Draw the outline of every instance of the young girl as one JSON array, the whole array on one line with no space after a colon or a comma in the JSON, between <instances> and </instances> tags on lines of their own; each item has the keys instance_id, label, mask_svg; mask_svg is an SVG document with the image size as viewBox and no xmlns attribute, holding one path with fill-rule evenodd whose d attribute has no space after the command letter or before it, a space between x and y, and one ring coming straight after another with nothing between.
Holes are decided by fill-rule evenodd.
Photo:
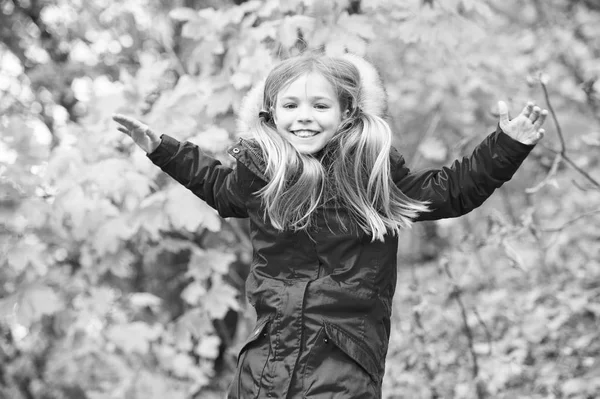
<instances>
[{"instance_id":1,"label":"young girl","mask_svg":"<svg viewBox=\"0 0 600 399\"><path fill-rule=\"evenodd\" d=\"M237 160L235 168L226 167L188 142L182 143L165 134L160 136L138 121L118 114L114 118L121 131L131 136L155 164L219 212L222 217L249 218L254 255L246 287L247 295L257 314L257 326L239 353L236 373L227 398L380 398L390 331L391 304L396 285L398 232L416 221L462 216L482 204L498 187L509 180L543 134L542 125L547 113L529 103L515 119L509 120L507 106L500 101L500 125L474 151L470 157L455 161L451 167L414 173L406 167L404 159L391 145L391 130L385 121L386 95L376 70L362 58L350 55L335 58L312 55L289 59L274 67L263 85L249 93L240 112L239 128L242 133L252 133L255 139L241 139L227 151Z\"/></svg>"}]
</instances>

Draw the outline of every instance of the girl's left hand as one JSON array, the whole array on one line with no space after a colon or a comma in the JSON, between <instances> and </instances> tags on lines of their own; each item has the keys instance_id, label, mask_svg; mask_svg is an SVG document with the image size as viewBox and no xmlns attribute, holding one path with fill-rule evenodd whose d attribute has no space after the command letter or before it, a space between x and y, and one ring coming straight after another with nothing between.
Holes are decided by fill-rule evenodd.
<instances>
[{"instance_id":1,"label":"girl's left hand","mask_svg":"<svg viewBox=\"0 0 600 399\"><path fill-rule=\"evenodd\" d=\"M498 101L499 120L500 128L508 135L514 139L524 144L533 145L537 144L543 137L545 132L541 127L546 118L548 111L537 106L529 102L518 116L510 121L509 117L507 104L503 101Z\"/></svg>"}]
</instances>

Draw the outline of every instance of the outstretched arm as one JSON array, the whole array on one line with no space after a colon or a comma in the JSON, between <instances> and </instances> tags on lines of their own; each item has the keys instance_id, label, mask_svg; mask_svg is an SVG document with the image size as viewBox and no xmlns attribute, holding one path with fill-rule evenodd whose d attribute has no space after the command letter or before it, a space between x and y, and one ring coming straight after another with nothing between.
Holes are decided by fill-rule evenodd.
<instances>
[{"instance_id":1,"label":"outstretched arm","mask_svg":"<svg viewBox=\"0 0 600 399\"><path fill-rule=\"evenodd\" d=\"M121 115L114 115L112 119L121 124L118 130L128 135L146 152L149 159L177 181L187 188L213 208L217 210L222 217L248 217L243 193L239 179L238 168L234 169L224 166L217 160L204 153L194 144L189 142L181 143L177 140L165 134L160 136L152 131L148 126L132 118Z\"/></svg>"},{"instance_id":2,"label":"outstretched arm","mask_svg":"<svg viewBox=\"0 0 600 399\"><path fill-rule=\"evenodd\" d=\"M396 166L392 171L393 179L397 186L410 198L429 201L431 212L422 213L416 220L434 220L461 216L480 206L492 193L504 183L509 181L537 142L543 137L544 132L541 128L548 112L529 103L515 119L509 120L506 104L499 102L500 121L497 130L488 136L473 152L471 156L457 160L449 167L412 172L405 165L404 159L396 152L391 152L392 164Z\"/></svg>"}]
</instances>

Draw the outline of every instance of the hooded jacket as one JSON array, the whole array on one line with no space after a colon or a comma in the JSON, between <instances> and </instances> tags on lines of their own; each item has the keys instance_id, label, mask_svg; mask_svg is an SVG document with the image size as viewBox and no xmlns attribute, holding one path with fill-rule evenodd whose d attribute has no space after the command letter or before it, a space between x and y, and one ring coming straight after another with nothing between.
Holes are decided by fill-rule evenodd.
<instances>
[{"instance_id":1,"label":"hooded jacket","mask_svg":"<svg viewBox=\"0 0 600 399\"><path fill-rule=\"evenodd\" d=\"M391 305L396 286L398 236L386 235L384 241L372 241L370 236L360 232L342 231L336 219L337 214L344 216L344 209L319 208L314 228L306 231L277 231L264 218L264 210L256 191L266 184L265 162L255 141L242 139L227 150L236 160L235 167L226 167L188 142L183 143L163 134L160 146L147 156L164 171L216 210L223 217L249 218L254 257L246 283L246 293L257 314L256 327L243 345L238 355L236 372L226 397L233 398L380 398L390 331ZM402 156L393 148L390 155L393 182L410 198L430 201L430 211L419 215L416 221L458 217L478 207L499 187L511 178L533 147L513 140L499 129L485 138L470 156L456 161L449 167L413 173L408 169Z\"/></svg>"}]
</instances>

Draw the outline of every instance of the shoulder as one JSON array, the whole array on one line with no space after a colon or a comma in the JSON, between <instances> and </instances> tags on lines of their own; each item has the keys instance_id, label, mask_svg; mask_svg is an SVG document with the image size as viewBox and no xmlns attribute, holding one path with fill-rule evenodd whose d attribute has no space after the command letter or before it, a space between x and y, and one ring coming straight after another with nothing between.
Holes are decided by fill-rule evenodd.
<instances>
[{"instance_id":1,"label":"shoulder","mask_svg":"<svg viewBox=\"0 0 600 399\"><path fill-rule=\"evenodd\" d=\"M227 152L229 155L236 159L238 166L240 165L254 174L266 182L267 180L265 173L266 164L261 147L255 139L240 138L234 143L228 147Z\"/></svg>"}]
</instances>

